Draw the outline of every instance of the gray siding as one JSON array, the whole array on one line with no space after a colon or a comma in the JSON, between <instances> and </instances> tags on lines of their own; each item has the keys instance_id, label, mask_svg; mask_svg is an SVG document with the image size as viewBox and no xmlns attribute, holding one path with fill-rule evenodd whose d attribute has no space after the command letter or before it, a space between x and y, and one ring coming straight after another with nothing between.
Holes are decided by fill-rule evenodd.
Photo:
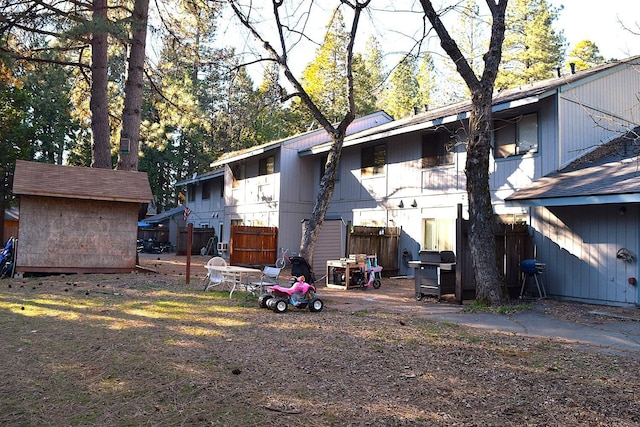
<instances>
[{"instance_id":1,"label":"gray siding","mask_svg":"<svg viewBox=\"0 0 640 427\"><path fill-rule=\"evenodd\" d=\"M527 113L536 112L538 116L538 149L536 153L530 153L520 156L514 156L502 159L491 159L490 189L495 193L495 201L500 203L516 190L526 187L534 181L545 175L558 169L558 127L556 101L556 97L549 97L530 107ZM505 117L509 119L509 113L505 113Z\"/></svg>"},{"instance_id":2,"label":"gray siding","mask_svg":"<svg viewBox=\"0 0 640 427\"><path fill-rule=\"evenodd\" d=\"M318 237L315 248L312 268L318 285L324 284L320 279L324 277L326 273L327 260L334 260L345 256L344 252L345 242L345 237L344 233L345 227L341 219L329 220L324 221L323 225ZM303 223L302 231L303 233L307 223Z\"/></svg>"},{"instance_id":3,"label":"gray siding","mask_svg":"<svg viewBox=\"0 0 640 427\"><path fill-rule=\"evenodd\" d=\"M564 167L572 161L617 136L623 131L637 125L640 114L640 104L634 94L640 93L640 76L637 67L625 64L597 75L579 85L565 89L560 93L559 108L559 113L562 125L560 129L560 149L559 168Z\"/></svg>"},{"instance_id":4,"label":"gray siding","mask_svg":"<svg viewBox=\"0 0 640 427\"><path fill-rule=\"evenodd\" d=\"M298 251L301 239L300 223L311 215L319 182L320 167L317 158L300 158L298 154L300 150L325 143L329 140L327 133L321 129L271 144L272 148L263 153L247 156L229 164L243 162L246 166L246 178L240 182L237 188L232 188L232 176L228 167L225 176L225 213L224 217L226 234L230 228L231 220L241 221L246 225L278 226L278 244L280 248L289 248L293 251ZM348 134L372 127L391 120L385 113L380 112L356 120L349 126ZM275 173L267 176L258 176L259 159L270 155L275 155Z\"/></svg>"},{"instance_id":5,"label":"gray siding","mask_svg":"<svg viewBox=\"0 0 640 427\"><path fill-rule=\"evenodd\" d=\"M186 202L187 206L195 213L188 221L193 223L195 227L201 227L206 226L217 230L220 223L222 222L225 202L223 189L224 181L223 177L218 177L207 180L208 184L201 182L195 183L195 202ZM209 199L203 198L205 189L209 187ZM175 242L176 235L172 241Z\"/></svg>"},{"instance_id":6,"label":"gray siding","mask_svg":"<svg viewBox=\"0 0 640 427\"><path fill-rule=\"evenodd\" d=\"M640 303L637 286L629 285L628 278L638 276L638 262L626 263L616 257L617 251L622 248L627 248L637 255L639 250L638 236L640 231L638 226L639 212L637 205L627 205L625 215L620 214L619 205L599 205L586 208L582 206L547 208L535 208L532 224L535 229L535 238L537 249L537 258L548 264L544 277L549 295L590 303L627 304Z\"/></svg>"}]
</instances>

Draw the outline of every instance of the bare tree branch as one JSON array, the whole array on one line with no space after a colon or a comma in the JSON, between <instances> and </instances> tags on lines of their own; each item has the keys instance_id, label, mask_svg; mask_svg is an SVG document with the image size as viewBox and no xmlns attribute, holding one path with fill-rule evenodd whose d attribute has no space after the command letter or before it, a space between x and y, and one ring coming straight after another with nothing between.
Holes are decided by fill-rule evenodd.
<instances>
[{"instance_id":1,"label":"bare tree branch","mask_svg":"<svg viewBox=\"0 0 640 427\"><path fill-rule=\"evenodd\" d=\"M273 58L277 61L285 76L294 89L294 93L287 96L287 98L297 96L309 110L312 115L331 137L332 144L328 154L324 173L320 182L320 188L316 197L312 212L302 237L300 248L300 254L311 262L318 234L323 224L325 215L335 187L335 182L343 144L348 126L352 123L355 117L355 106L353 82L353 49L361 13L369 4L371 0L339 0L340 5L351 8L354 12L354 17L349 35L347 50L347 85L348 107L344 117L336 127L322 112L293 73L288 62L288 49L285 31L292 32L283 22L280 10L285 0L272 0L273 12L273 18L277 27L278 44L281 52L262 35L253 24L250 16L253 11L252 5L247 6L244 12L235 0L228 0L234 13L243 25ZM308 21L308 16L304 21L305 25ZM294 35L302 33L293 31Z\"/></svg>"},{"instance_id":2,"label":"bare tree branch","mask_svg":"<svg viewBox=\"0 0 640 427\"><path fill-rule=\"evenodd\" d=\"M70 66L88 69L90 68L90 64L84 64L80 62L58 60L49 58L42 58L33 56L29 56L21 55L13 51L8 50L0 47L0 51L5 53L12 58L17 60L38 63L46 63L59 65L66 66Z\"/></svg>"},{"instance_id":3,"label":"bare tree branch","mask_svg":"<svg viewBox=\"0 0 640 427\"><path fill-rule=\"evenodd\" d=\"M430 22L440 39L440 45L453 61L459 74L465 81L468 87L473 91L478 89L480 82L457 45L440 19L440 14L434 8L431 1L421 0L422 5L426 16ZM491 0L488 0L487 3L491 3Z\"/></svg>"}]
</instances>

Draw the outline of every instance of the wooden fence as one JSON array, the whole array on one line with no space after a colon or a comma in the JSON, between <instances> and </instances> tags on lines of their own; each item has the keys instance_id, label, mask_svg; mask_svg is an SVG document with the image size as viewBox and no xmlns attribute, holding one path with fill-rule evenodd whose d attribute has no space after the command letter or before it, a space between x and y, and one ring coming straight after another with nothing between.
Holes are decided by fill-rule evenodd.
<instances>
[{"instance_id":1,"label":"wooden fence","mask_svg":"<svg viewBox=\"0 0 640 427\"><path fill-rule=\"evenodd\" d=\"M199 255L202 248L207 246L207 244L210 238L214 237L215 233L214 229L210 228L193 228L191 250L191 254ZM188 252L186 251L187 239L187 227L179 228L177 243L176 254L179 255L184 255Z\"/></svg>"},{"instance_id":2,"label":"wooden fence","mask_svg":"<svg viewBox=\"0 0 640 427\"><path fill-rule=\"evenodd\" d=\"M533 258L533 242L529 232L528 224L522 223L508 224L495 222L494 233L496 241L496 254L500 270L504 276L507 288L511 297L517 296L519 292L521 283L520 262L525 259ZM456 285L456 300L460 301L474 299L476 287L470 252L468 246L468 220L463 220L461 207L459 205L457 223Z\"/></svg>"},{"instance_id":3,"label":"wooden fence","mask_svg":"<svg viewBox=\"0 0 640 427\"><path fill-rule=\"evenodd\" d=\"M398 271L398 250L400 231L399 227L380 227L352 226L348 221L346 236L346 255L353 254L358 254L377 255L378 264L383 267L383 275L387 277L396 275Z\"/></svg>"},{"instance_id":4,"label":"wooden fence","mask_svg":"<svg viewBox=\"0 0 640 427\"><path fill-rule=\"evenodd\" d=\"M277 257L278 227L232 226L229 247L229 251L230 263L234 265L240 265L261 266L274 264Z\"/></svg>"}]
</instances>

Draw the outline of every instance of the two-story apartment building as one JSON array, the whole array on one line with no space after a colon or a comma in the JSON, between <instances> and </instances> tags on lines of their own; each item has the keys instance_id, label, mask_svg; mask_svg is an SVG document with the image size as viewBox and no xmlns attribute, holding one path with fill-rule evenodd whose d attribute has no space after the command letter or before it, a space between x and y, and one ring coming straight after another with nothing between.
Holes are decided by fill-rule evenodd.
<instances>
[{"instance_id":1,"label":"two-story apartment building","mask_svg":"<svg viewBox=\"0 0 640 427\"><path fill-rule=\"evenodd\" d=\"M606 201L614 206L602 206L602 199L578 205L571 210L570 218L582 218L578 237L563 214L564 223L544 206L534 206L522 199L506 202L508 197L548 175L558 171L601 145L640 125L640 86L639 57L497 93L493 107L494 128L490 163L490 188L495 212L506 222L526 222L531 225L539 260L547 264L546 279L549 294L589 302L626 305L640 302L637 286L629 283L638 275L637 263L622 263L616 255L618 248L628 248L635 253L640 252L638 205L625 203L625 217L619 216L620 199ZM455 250L455 220L458 203L467 206L465 167L466 157L465 150L470 104L462 103L422 113L410 118L385 124L353 136L344 145L340 174L328 214L341 216L356 225L393 226L402 228L400 252L407 249L416 260L420 249ZM300 152L301 162L316 171L314 189L318 186L323 154L329 149L327 143ZM572 247L565 255L557 246ZM576 254L590 254L584 258Z\"/></svg>"},{"instance_id":2,"label":"two-story apartment building","mask_svg":"<svg viewBox=\"0 0 640 427\"><path fill-rule=\"evenodd\" d=\"M517 197L519 193L631 129L639 126L640 58L636 57L498 93L494 96L493 113L494 126L490 164L490 188L495 211L506 222L525 222L530 225L539 260L548 264L545 277L548 295L589 302L619 305L639 304L640 295L633 279L639 275L637 261L620 261L617 249L624 248L635 254L640 252L639 226L640 210L634 199L588 199L571 207L548 206L539 202L540 195ZM404 262L403 251L416 260L420 249L455 250L455 221L458 205L467 206L465 167L470 102L464 102L393 121L383 112L355 121L345 141L337 180L328 215L359 225L402 228L398 256L400 273L413 273ZM216 216L222 229L219 234L224 242L231 224L279 226L279 247L297 247L301 234L300 222L310 214L330 142L324 131L319 130L284 140L233 153L215 162L208 179L219 180L217 195L222 203L217 210L206 211L199 217ZM189 184L194 190L197 206L198 184L203 177L194 177ZM618 214L623 206L625 215Z\"/></svg>"},{"instance_id":3,"label":"two-story apartment building","mask_svg":"<svg viewBox=\"0 0 640 427\"><path fill-rule=\"evenodd\" d=\"M218 159L211 165L214 170L175 184L187 187L187 205L192 212L188 219L196 227L214 227L221 242L229 242L231 225L278 227L278 247L297 251L301 238L301 222L309 217L314 201L315 170L307 168L299 159L299 151L329 141L329 136L322 128L302 134L227 154ZM348 129L347 136L392 121L389 115L381 111L354 120Z\"/></svg>"}]
</instances>

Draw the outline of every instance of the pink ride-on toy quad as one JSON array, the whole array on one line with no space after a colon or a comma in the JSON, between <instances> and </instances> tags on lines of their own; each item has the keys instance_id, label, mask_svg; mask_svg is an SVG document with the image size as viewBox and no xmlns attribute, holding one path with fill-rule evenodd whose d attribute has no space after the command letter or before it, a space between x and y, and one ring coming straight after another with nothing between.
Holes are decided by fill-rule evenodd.
<instances>
[{"instance_id":1,"label":"pink ride-on toy quad","mask_svg":"<svg viewBox=\"0 0 640 427\"><path fill-rule=\"evenodd\" d=\"M311 312L318 312L322 310L324 306L323 301L315 295L315 287L305 282L305 276L299 276L294 284L289 288L275 285L268 288L268 293L260 296L258 300L260 307L270 309L277 313L284 313L288 308L289 304L297 308L303 309L308 307Z\"/></svg>"}]
</instances>

